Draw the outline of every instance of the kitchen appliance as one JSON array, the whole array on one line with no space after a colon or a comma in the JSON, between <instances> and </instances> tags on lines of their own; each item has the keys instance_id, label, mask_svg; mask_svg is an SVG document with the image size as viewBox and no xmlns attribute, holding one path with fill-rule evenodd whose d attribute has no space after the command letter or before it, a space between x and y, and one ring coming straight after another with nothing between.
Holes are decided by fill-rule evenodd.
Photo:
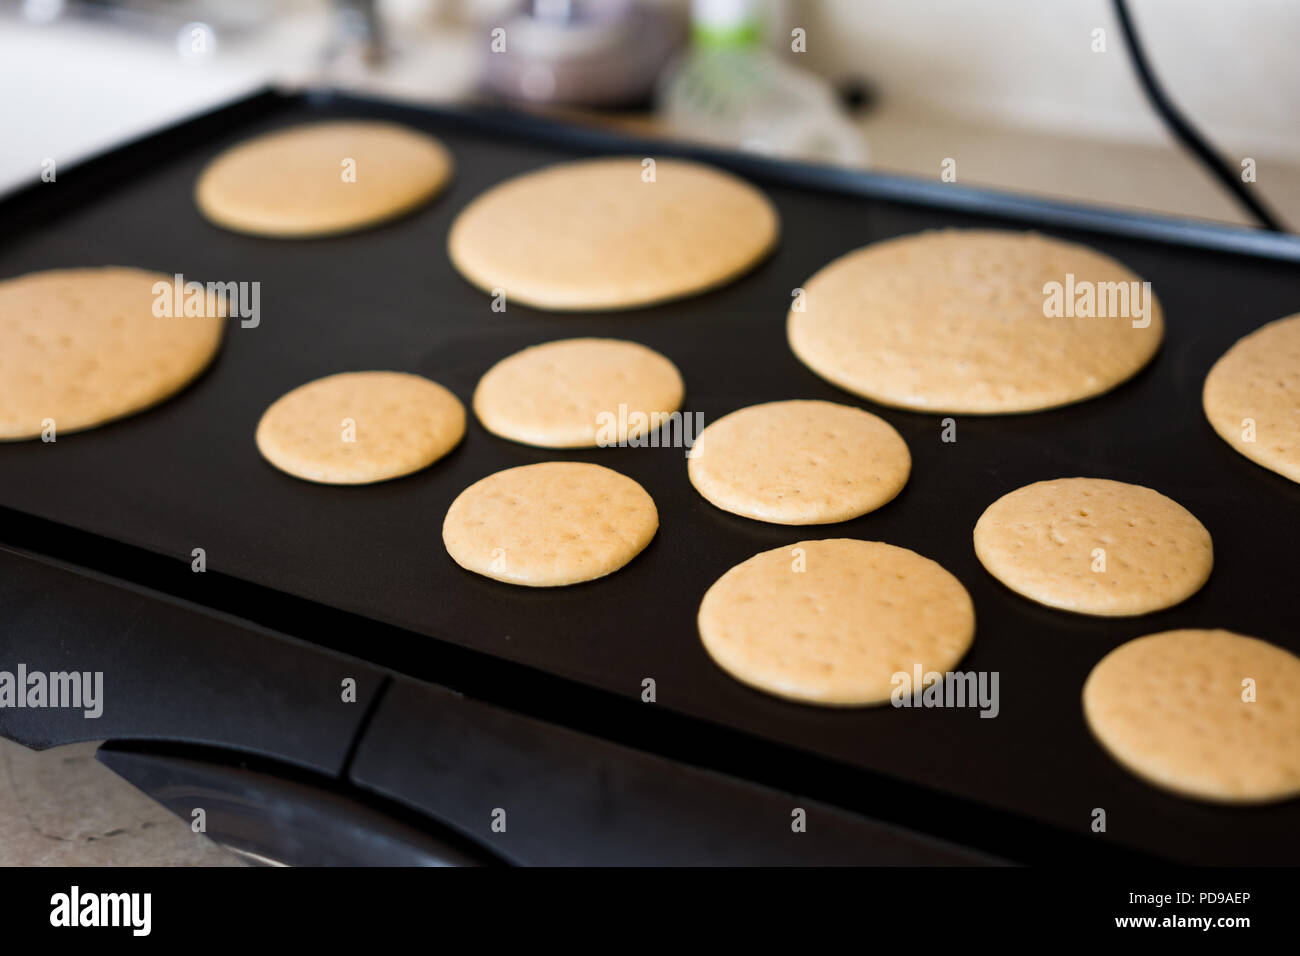
<instances>
[{"instance_id":1,"label":"kitchen appliance","mask_svg":"<svg viewBox=\"0 0 1300 956\"><path fill-rule=\"evenodd\" d=\"M0 734L34 748L103 738L100 759L189 821L202 808L209 835L259 860L295 863L1126 863L1152 860L1212 864L1300 864L1300 801L1242 810L1187 801L1147 786L1116 765L1089 735L1078 699L1085 675L1106 652L1134 636L1177 627L1228 627L1300 651L1300 612L1291 601L1300 487L1243 459L1215 436L1200 411L1200 384L1213 361L1243 333L1300 309L1300 237L1050 202L959 186L649 141L507 113L435 110L330 94L264 92L95 158L0 200L0 278L59 266L138 265L203 281L260 281L261 323L231 327L213 368L159 408L55 442L0 443L0 669L103 671L104 715L54 708L0 709ZM669 355L686 378L686 409L712 420L747 403L796 397L854 401L798 363L784 342L791 292L832 257L877 239L944 226L1031 228L1094 245L1153 282L1169 327L1155 363L1112 393L1072 407L1025 416L955 417L956 442L944 442L942 417L873 407L907 439L915 462L909 486L888 507L841 525L798 529L755 523L714 509L690 488L682 448L542 450L498 440L472 422L464 444L429 470L362 489L312 484L279 473L257 455L252 432L265 406L293 386L336 370L391 367L426 374L468 400L479 376L499 358L530 344L577 334L627 336ZM776 253L740 281L698 297L618 314L545 313L511 303L503 314L453 271L444 251L448 226L465 203L506 177L556 161L603 153L697 156L747 176L771 197L783 220ZM977 638L961 669L1000 672L1000 716L983 720L975 709L816 709L744 688L711 664L693 622L701 595L721 573L754 553L812 536L887 540L937 560L962 580L977 606ZM970 529L989 502L1028 481L1075 474L1151 485L1187 506L1214 535L1217 565L1205 589L1180 606L1139 619L1097 619L1058 613L1013 595L985 573L973 554ZM303 121L348 116L392 119L439 135L457 158L456 180L433 204L381 229L291 243L228 233L203 220L191 199L197 171L220 149L258 133ZM504 467L555 458L604 463L637 479L657 500L662 528L640 557L611 577L565 589L520 589L462 572L443 551L439 531L447 505L470 482ZM1094 809L1106 809L1107 830L1093 832Z\"/></svg>"}]
</instances>

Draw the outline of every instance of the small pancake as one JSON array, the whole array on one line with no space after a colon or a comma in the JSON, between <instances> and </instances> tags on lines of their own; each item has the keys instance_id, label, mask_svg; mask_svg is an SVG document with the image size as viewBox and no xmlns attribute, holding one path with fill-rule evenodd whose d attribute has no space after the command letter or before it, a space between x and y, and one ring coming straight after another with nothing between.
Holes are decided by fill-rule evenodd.
<instances>
[{"instance_id":1,"label":"small pancake","mask_svg":"<svg viewBox=\"0 0 1300 956\"><path fill-rule=\"evenodd\" d=\"M256 440L259 450L272 465L296 477L325 484L363 484L392 479L423 469L442 457L459 443L465 431L465 412L460 400L446 388L418 375L387 371L339 373L304 384L281 397L268 408L257 425Z\"/></svg>"},{"instance_id":2,"label":"small pancake","mask_svg":"<svg viewBox=\"0 0 1300 956\"><path fill-rule=\"evenodd\" d=\"M583 338L554 341L528 348L500 360L481 379L474 394L473 407L484 428L498 436L529 445L557 448L593 447L608 440L612 445L638 436L681 406L684 388L680 373L665 356L637 343L612 339Z\"/></svg>"},{"instance_id":3,"label":"small pancake","mask_svg":"<svg viewBox=\"0 0 1300 956\"><path fill-rule=\"evenodd\" d=\"M563 586L596 579L622 568L646 547L658 529L658 515L653 499L636 481L610 468L579 462L546 462L507 469L487 476L463 491L451 504L443 523L443 541L450 556L463 568L500 581L534 587Z\"/></svg>"},{"instance_id":4,"label":"small pancake","mask_svg":"<svg viewBox=\"0 0 1300 956\"><path fill-rule=\"evenodd\" d=\"M937 563L909 550L883 543L848 539L830 539L803 542L763 552L728 570L705 594L698 613L699 636L714 662L742 683L781 697L813 704L844 706L875 704L890 700L894 675L949 671L965 655L974 637L974 608L968 593L957 579Z\"/></svg>"},{"instance_id":5,"label":"small pancake","mask_svg":"<svg viewBox=\"0 0 1300 956\"><path fill-rule=\"evenodd\" d=\"M652 182L647 182L641 158L619 157L567 162L522 175L497 185L474 200L456 217L447 244L453 264L471 283L487 291L503 290L507 300L553 310L624 309L691 295L728 282L749 269L774 246L779 228L775 208L755 187L725 171L687 160L657 159Z\"/></svg>"},{"instance_id":6,"label":"small pancake","mask_svg":"<svg viewBox=\"0 0 1300 956\"><path fill-rule=\"evenodd\" d=\"M392 219L432 199L449 180L454 165L450 154L437 138L397 124L373 121L329 121L288 128L256 137L224 151L203 168L196 185L195 198L200 211L213 223L235 231L279 238L304 238L349 232Z\"/></svg>"},{"instance_id":7,"label":"small pancake","mask_svg":"<svg viewBox=\"0 0 1300 956\"><path fill-rule=\"evenodd\" d=\"M791 525L821 524L848 520L881 507L897 495L910 475L911 458L905 441L886 421L858 408L822 401L791 400L767 403L740 409L713 422L696 438L688 467L691 483L708 501L725 511L762 521Z\"/></svg>"},{"instance_id":8,"label":"small pancake","mask_svg":"<svg viewBox=\"0 0 1300 956\"><path fill-rule=\"evenodd\" d=\"M1125 768L1150 783L1190 798L1223 803L1264 803L1300 796L1300 656L1264 641L1223 630L1173 630L1137 638L1111 651L1093 668L1083 687L1083 708L1089 727L1105 749Z\"/></svg>"},{"instance_id":9,"label":"small pancake","mask_svg":"<svg viewBox=\"0 0 1300 956\"><path fill-rule=\"evenodd\" d=\"M1195 516L1171 499L1149 488L1105 479L1067 478L1037 482L1008 493L988 507L976 524L973 537L976 554L987 571L1012 590L1048 607L1098 616L1144 615L1182 602L1199 590L1208 578L1214 561L1210 534Z\"/></svg>"},{"instance_id":10,"label":"small pancake","mask_svg":"<svg viewBox=\"0 0 1300 956\"><path fill-rule=\"evenodd\" d=\"M222 341L226 303L220 296L206 291L202 298L204 315L155 315L155 305L163 295L174 312L173 276L124 266L40 271L0 282L0 440L25 439L43 435L46 419L54 422L54 437L95 426L143 410L172 396L199 375L211 362Z\"/></svg>"},{"instance_id":11,"label":"small pancake","mask_svg":"<svg viewBox=\"0 0 1300 956\"><path fill-rule=\"evenodd\" d=\"M850 392L886 405L930 412L993 414L1034 411L1074 403L1108 391L1136 374L1152 359L1163 337L1163 318L1154 294L1147 299L1140 278L1120 263L1089 248L1031 233L944 229L870 244L833 261L806 282L787 319L788 341L796 356L820 376ZM1103 311L1108 317L1081 316L1084 289L1092 289L1093 311ZM1062 315L1049 308L1051 283L1059 284Z\"/></svg>"},{"instance_id":12,"label":"small pancake","mask_svg":"<svg viewBox=\"0 0 1300 956\"><path fill-rule=\"evenodd\" d=\"M1234 344L1213 366L1206 379L1202 397L1205 414L1215 431L1238 452L1251 460L1300 484L1300 313L1267 324Z\"/></svg>"}]
</instances>

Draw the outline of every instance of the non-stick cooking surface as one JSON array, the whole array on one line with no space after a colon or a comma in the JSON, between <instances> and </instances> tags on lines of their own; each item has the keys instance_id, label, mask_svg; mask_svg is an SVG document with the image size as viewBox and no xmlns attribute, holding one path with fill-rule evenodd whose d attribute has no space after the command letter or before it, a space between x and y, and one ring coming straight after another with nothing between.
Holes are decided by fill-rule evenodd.
<instances>
[{"instance_id":1,"label":"non-stick cooking surface","mask_svg":"<svg viewBox=\"0 0 1300 956\"><path fill-rule=\"evenodd\" d=\"M710 294L663 306L612 314L551 314L512 304L502 314L454 272L444 249L451 220L472 198L509 176L583 154L582 140L509 132L443 115L343 100L267 97L61 175L7 204L0 277L57 267L115 264L145 267L194 279L261 282L261 325L247 330L233 324L214 367L184 393L150 412L55 442L0 443L0 505L175 558L186 574L192 548L204 548L210 570L637 699L645 677L656 680L658 706L1048 824L1080 836L1168 857L1207 862L1300 862L1300 801L1254 809L1212 807L1166 795L1132 778L1102 753L1083 721L1079 692L1089 670L1108 650L1138 635L1179 627L1228 627L1300 651L1300 615L1294 597L1300 487L1243 459L1214 435L1200 412L1200 385L1213 362L1237 337L1300 308L1300 268L1292 262L1037 225L1042 231L1094 245L1152 281L1166 313L1168 339L1151 368L1109 395L1059 411L1013 417L956 417L956 442L941 441L941 418L872 406L828 385L794 359L784 338L791 291L835 256L872 241L931 227L1024 227L987 215L790 185L778 173L751 175L780 209L783 233L775 255L741 280ZM526 345L580 334L625 337L662 351L680 367L687 385L686 409L710 420L750 403L798 397L860 404L893 423L912 448L914 472L902 494L882 510L840 525L797 529L752 522L714 509L692 490L681 449L539 450L498 440L472 421L462 447L423 473L371 487L321 487L280 474L256 453L253 428L269 402L308 379L347 369L401 369L430 376L469 402L477 379L496 360ZM711 664L698 640L694 617L703 592L723 571L757 552L804 539L837 536L888 541L935 559L963 580L977 607L977 638L960 669L1000 673L1000 715L982 720L976 710L821 709L782 702L741 686ZM984 508L1000 495L1035 480L1081 474L1151 485L1191 509L1214 536L1217 567L1205 588L1182 606L1139 619L1101 620L1048 611L1006 591L981 568L972 550L971 529ZM309 119L340 115L387 115L440 135L456 155L456 180L432 205L388 226L336 239L276 241L227 233L201 219L190 196L198 170L216 151L255 133ZM470 483L501 468L554 459L600 462L636 478L659 504L661 531L641 556L607 579L562 589L513 588L460 570L441 547L440 525L451 500ZM329 635L359 657L372 656L364 641ZM1107 809L1107 834L1091 834L1092 812Z\"/></svg>"}]
</instances>

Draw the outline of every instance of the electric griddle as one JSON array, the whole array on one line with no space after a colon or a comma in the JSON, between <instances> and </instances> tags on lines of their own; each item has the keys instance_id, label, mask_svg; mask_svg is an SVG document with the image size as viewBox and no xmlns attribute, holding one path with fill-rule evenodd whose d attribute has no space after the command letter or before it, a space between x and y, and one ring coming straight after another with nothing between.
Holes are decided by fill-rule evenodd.
<instances>
[{"instance_id":1,"label":"electric griddle","mask_svg":"<svg viewBox=\"0 0 1300 956\"><path fill-rule=\"evenodd\" d=\"M185 391L155 409L88 432L0 445L0 669L103 671L105 704L98 720L64 708L0 708L0 734L32 747L106 739L99 758L187 820L202 807L209 834L255 858L294 863L943 863L1168 861L1221 864L1300 864L1300 801L1247 809L1196 803L1151 788L1117 766L1088 734L1079 699L1085 675L1106 652L1135 636L1178 627L1227 627L1300 651L1295 535L1300 526L1300 487L1244 459L1214 435L1199 406L1207 369L1242 334L1300 309L1300 237L1056 203L964 187L653 142L496 111L460 112L381 103L335 93L267 91L93 159L0 200L0 279L58 266L133 265L201 281L260 281L261 323L250 329L233 320L216 363ZM471 421L464 443L429 470L361 489L309 484L276 471L256 453L253 427L272 400L305 381L340 370L401 369L432 377L468 403L479 376L498 359L532 343L580 335L626 337L665 353L686 378L685 410L711 421L745 404L811 397L860 405L889 420L907 440L915 463L907 488L885 508L842 524L798 529L757 523L714 509L689 486L683 448L536 449L499 440ZM947 226L1040 230L1114 255L1152 283L1168 321L1165 345L1149 368L1108 395L1054 412L996 417L924 415L874 406L823 382L790 354L783 329L793 290L831 258L875 240ZM598 314L547 313L511 303L503 313L453 271L444 249L450 221L474 197L507 177L560 160L607 153L701 158L750 178L779 208L783 230L777 251L747 276L705 295L644 309ZM717 576L758 551L832 535L888 541L937 560L961 579L976 603L977 639L959 669L1000 673L1000 715L982 720L977 709L820 709L774 699L737 683L708 661L694 628L699 599ZM1006 591L975 560L970 531L985 506L1032 480L1079 475L1148 484L1190 508L1213 534L1217 566L1204 589L1182 605L1143 618L1095 619L1051 611ZM434 203L380 229L292 243L228 233L203 220L191 199L197 172L220 149L259 133L309 120L341 117L388 118L441 136L456 157L455 181ZM651 546L620 572L561 590L517 588L463 572L443 551L439 528L450 501L473 481L502 468L553 459L597 462L631 475L655 497L662 525ZM943 417L954 418L956 441L943 441ZM1094 809L1106 810L1106 831L1093 831Z\"/></svg>"}]
</instances>

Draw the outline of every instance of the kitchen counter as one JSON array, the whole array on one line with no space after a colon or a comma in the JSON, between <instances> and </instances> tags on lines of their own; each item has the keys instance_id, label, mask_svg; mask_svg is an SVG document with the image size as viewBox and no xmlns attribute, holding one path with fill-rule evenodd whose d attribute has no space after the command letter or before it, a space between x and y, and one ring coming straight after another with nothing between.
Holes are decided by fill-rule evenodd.
<instances>
[{"instance_id":1,"label":"kitchen counter","mask_svg":"<svg viewBox=\"0 0 1300 956\"><path fill-rule=\"evenodd\" d=\"M115 866L240 866L241 861L200 834L193 833L187 824L129 785L95 760L96 743L77 744L38 753L0 738L0 866L44 865Z\"/></svg>"}]
</instances>

